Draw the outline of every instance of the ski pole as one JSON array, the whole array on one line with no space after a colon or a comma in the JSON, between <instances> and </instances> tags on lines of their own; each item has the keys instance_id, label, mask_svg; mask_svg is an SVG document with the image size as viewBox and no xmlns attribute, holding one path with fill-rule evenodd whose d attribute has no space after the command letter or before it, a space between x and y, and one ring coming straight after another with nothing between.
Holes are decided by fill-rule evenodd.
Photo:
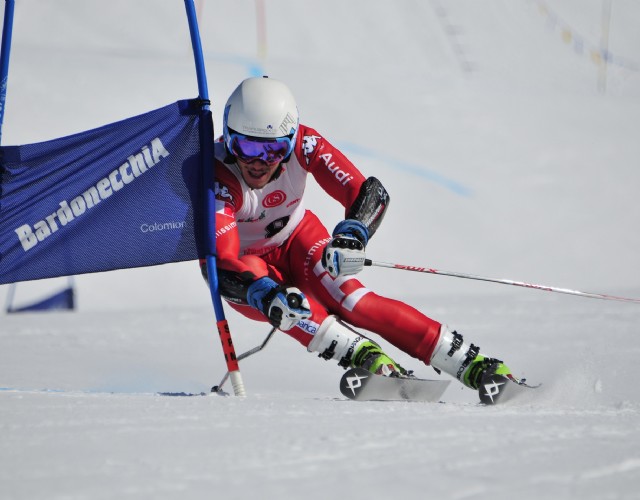
<instances>
[{"instance_id":1,"label":"ski pole","mask_svg":"<svg viewBox=\"0 0 640 500\"><path fill-rule=\"evenodd\" d=\"M261 344L241 354L236 358L238 362L262 350L267 344L271 338L277 330L277 328L273 327L268 334L264 340ZM222 387L228 378L231 372L227 371L218 385L212 387L211 392L214 392L218 393L222 392Z\"/></svg>"},{"instance_id":2,"label":"ski pole","mask_svg":"<svg viewBox=\"0 0 640 500\"><path fill-rule=\"evenodd\" d=\"M365 259L365 266L371 266L392 268L416 272L470 279L510 285L540 290L560 293L574 295L583 297L636 303L640 303L640 299L615 296L611 295L585 292L563 288L528 283L506 279L498 279L475 275L456 272L437 270L437 269L382 262L374 261L369 259Z\"/></svg>"}]
</instances>

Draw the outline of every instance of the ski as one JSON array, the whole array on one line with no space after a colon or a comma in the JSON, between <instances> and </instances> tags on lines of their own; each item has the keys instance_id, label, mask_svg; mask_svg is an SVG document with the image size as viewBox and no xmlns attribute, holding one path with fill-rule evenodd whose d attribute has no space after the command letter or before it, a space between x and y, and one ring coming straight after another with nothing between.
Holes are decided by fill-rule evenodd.
<instances>
[{"instance_id":1,"label":"ski","mask_svg":"<svg viewBox=\"0 0 640 500\"><path fill-rule=\"evenodd\" d=\"M391 377L374 374L362 368L352 368L345 372L340 381L340 391L347 398L359 401L416 401L437 402L449 385L450 380L430 380L411 377Z\"/></svg>"},{"instance_id":2,"label":"ski","mask_svg":"<svg viewBox=\"0 0 640 500\"><path fill-rule=\"evenodd\" d=\"M518 379L511 375L503 375L497 374L490 368L487 372L483 374L478 387L478 391L481 403L489 405L501 404L513 399L530 389L540 388L540 384L536 385L531 385L527 384L525 379Z\"/></svg>"},{"instance_id":3,"label":"ski","mask_svg":"<svg viewBox=\"0 0 640 500\"><path fill-rule=\"evenodd\" d=\"M409 377L391 377L373 374L363 368L354 368L345 372L340 381L340 391L347 398L358 401L409 401L438 402L450 383L450 380L434 380ZM540 387L540 385L530 385L523 379L518 379L512 376L500 375L488 370L481 379L478 389L480 403L487 405L501 404L511 400L528 391Z\"/></svg>"}]
</instances>

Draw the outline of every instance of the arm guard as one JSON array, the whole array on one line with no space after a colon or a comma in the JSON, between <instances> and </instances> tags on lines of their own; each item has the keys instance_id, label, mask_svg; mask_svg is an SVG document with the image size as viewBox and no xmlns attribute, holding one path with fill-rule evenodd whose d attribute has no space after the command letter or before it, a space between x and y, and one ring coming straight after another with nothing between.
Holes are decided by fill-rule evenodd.
<instances>
[{"instance_id":1,"label":"arm guard","mask_svg":"<svg viewBox=\"0 0 640 500\"><path fill-rule=\"evenodd\" d=\"M255 275L248 271L240 272L229 271L217 268L217 272L220 295L227 300L236 303L243 304L247 304L247 292L249 287L255 279ZM206 261L202 261L200 265L202 275L208 286L208 275Z\"/></svg>"},{"instance_id":2,"label":"arm guard","mask_svg":"<svg viewBox=\"0 0 640 500\"><path fill-rule=\"evenodd\" d=\"M373 177L369 177L362 185L358 196L347 212L346 218L360 221L367 227L370 239L381 223L390 201L390 196L377 178Z\"/></svg>"},{"instance_id":3,"label":"arm guard","mask_svg":"<svg viewBox=\"0 0 640 500\"><path fill-rule=\"evenodd\" d=\"M256 277L253 273L247 271L239 273L232 271L227 271L222 269L218 269L217 272L219 283L220 295L231 302L242 304L247 304L247 294L249 287L254 281Z\"/></svg>"}]
</instances>

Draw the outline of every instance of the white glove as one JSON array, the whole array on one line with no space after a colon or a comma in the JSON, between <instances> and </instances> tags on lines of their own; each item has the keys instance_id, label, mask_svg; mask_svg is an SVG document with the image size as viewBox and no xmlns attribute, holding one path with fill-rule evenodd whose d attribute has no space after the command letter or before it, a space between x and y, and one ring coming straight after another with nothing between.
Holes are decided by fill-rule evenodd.
<instances>
[{"instance_id":1,"label":"white glove","mask_svg":"<svg viewBox=\"0 0 640 500\"><path fill-rule=\"evenodd\" d=\"M366 256L365 253L365 247L368 240L368 231L365 225L359 221L352 219L348 219L339 223L334 230L333 237L324 249L322 260L322 264L332 277L336 278L340 276L345 276L357 274L364 268Z\"/></svg>"},{"instance_id":2,"label":"white glove","mask_svg":"<svg viewBox=\"0 0 640 500\"><path fill-rule=\"evenodd\" d=\"M247 300L250 305L263 313L269 320L272 325L283 331L287 331L294 327L300 321L309 318L312 314L308 300L298 288L294 287L286 287L277 283L270 278L264 277L253 282L249 287L247 293Z\"/></svg>"}]
</instances>

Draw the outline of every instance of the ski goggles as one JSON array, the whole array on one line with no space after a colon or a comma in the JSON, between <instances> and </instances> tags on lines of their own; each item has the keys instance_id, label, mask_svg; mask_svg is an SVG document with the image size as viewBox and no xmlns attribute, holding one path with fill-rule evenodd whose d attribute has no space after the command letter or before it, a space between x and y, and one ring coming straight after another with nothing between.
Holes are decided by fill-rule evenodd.
<instances>
[{"instance_id":1,"label":"ski goggles","mask_svg":"<svg viewBox=\"0 0 640 500\"><path fill-rule=\"evenodd\" d=\"M269 164L274 164L283 161L291 152L293 148L292 138L288 136L271 139L259 138L252 137L236 133L232 133L230 137L230 150L233 155L246 162L250 162L256 160L260 160Z\"/></svg>"}]
</instances>

